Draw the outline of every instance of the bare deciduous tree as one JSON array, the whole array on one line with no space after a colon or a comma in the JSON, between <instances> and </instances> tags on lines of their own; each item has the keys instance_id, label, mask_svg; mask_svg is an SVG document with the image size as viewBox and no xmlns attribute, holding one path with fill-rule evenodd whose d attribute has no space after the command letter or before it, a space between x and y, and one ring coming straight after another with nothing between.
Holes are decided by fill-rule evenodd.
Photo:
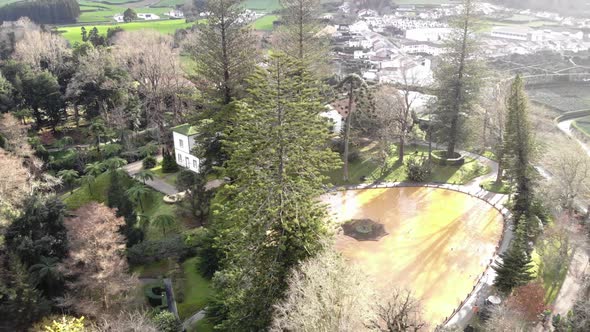
<instances>
[{"instance_id":1,"label":"bare deciduous tree","mask_svg":"<svg viewBox=\"0 0 590 332\"><path fill-rule=\"evenodd\" d=\"M328 250L315 257L303 262L298 268L294 270L288 280L289 287L283 301L276 305L271 331L361 331L372 318L372 309L370 303L372 296L372 291L365 276L360 271L343 260L338 253Z\"/></svg>"},{"instance_id":2,"label":"bare deciduous tree","mask_svg":"<svg viewBox=\"0 0 590 332\"><path fill-rule=\"evenodd\" d=\"M23 38L15 44L14 58L19 60L29 65L34 69L38 70L42 70L46 69L58 77L67 67L68 60L72 55L72 50L68 46L66 40L62 37L58 35L37 30L25 30Z\"/></svg>"},{"instance_id":3,"label":"bare deciduous tree","mask_svg":"<svg viewBox=\"0 0 590 332\"><path fill-rule=\"evenodd\" d=\"M557 203L567 211L571 213L575 208L575 201L586 194L588 189L590 170L590 158L577 146L572 145L560 148L556 153L551 156L548 166L553 174L550 185Z\"/></svg>"},{"instance_id":4,"label":"bare deciduous tree","mask_svg":"<svg viewBox=\"0 0 590 332\"><path fill-rule=\"evenodd\" d=\"M394 142L399 142L398 156L400 162L403 162L405 150L405 144L410 133L414 122L412 114L412 107L415 97L409 90L399 90L390 85L385 85L380 87L376 94L376 104L374 117L377 138L381 144L386 161L389 156L388 154Z\"/></svg>"},{"instance_id":5,"label":"bare deciduous tree","mask_svg":"<svg viewBox=\"0 0 590 332\"><path fill-rule=\"evenodd\" d=\"M507 81L502 81L488 88L489 92L484 94L483 109L482 140L485 149L489 146L496 156L498 163L498 169L496 179L496 183L501 183L503 172L503 143L507 113L506 100L508 90Z\"/></svg>"},{"instance_id":6,"label":"bare deciduous tree","mask_svg":"<svg viewBox=\"0 0 590 332\"><path fill-rule=\"evenodd\" d=\"M100 317L119 312L123 309L129 309L129 305L133 303L132 294L137 288L137 278L128 274L129 270L124 252L125 246L125 240L118 230L126 223L122 218L117 218L114 210L98 203L91 203L73 212L74 217L66 219L65 224L68 231L68 240L70 244L70 256L61 264L60 268L70 281L66 284L69 290L68 295L64 298L63 305L72 307L78 313L93 317Z\"/></svg>"},{"instance_id":7,"label":"bare deciduous tree","mask_svg":"<svg viewBox=\"0 0 590 332\"><path fill-rule=\"evenodd\" d=\"M405 332L425 330L427 326L426 322L422 319L422 310L419 301L415 299L410 291L394 289L389 296L384 297L376 307L376 314L377 318L371 321L370 327L376 331L389 332Z\"/></svg>"},{"instance_id":8,"label":"bare deciduous tree","mask_svg":"<svg viewBox=\"0 0 590 332\"><path fill-rule=\"evenodd\" d=\"M123 311L112 317L104 317L98 320L98 322L92 325L91 330L93 332L112 332L116 331L133 332L158 332L158 329L149 317L147 312L139 311Z\"/></svg>"},{"instance_id":9,"label":"bare deciduous tree","mask_svg":"<svg viewBox=\"0 0 590 332\"><path fill-rule=\"evenodd\" d=\"M184 73L179 60L179 56L173 49L173 38L167 35L163 35L155 31L138 31L134 32L122 32L117 35L115 42L115 56L123 68L127 68L132 77L139 83L139 91L144 102L148 122L156 125L161 131L165 126L165 112L171 112L176 123L180 122L183 114L181 95L191 93L191 83L184 78Z\"/></svg>"},{"instance_id":10,"label":"bare deciduous tree","mask_svg":"<svg viewBox=\"0 0 590 332\"><path fill-rule=\"evenodd\" d=\"M491 313L491 317L489 319L485 324L485 331L492 332L524 332L528 331L527 324L523 317L522 313L518 311L503 304L493 309Z\"/></svg>"}]
</instances>

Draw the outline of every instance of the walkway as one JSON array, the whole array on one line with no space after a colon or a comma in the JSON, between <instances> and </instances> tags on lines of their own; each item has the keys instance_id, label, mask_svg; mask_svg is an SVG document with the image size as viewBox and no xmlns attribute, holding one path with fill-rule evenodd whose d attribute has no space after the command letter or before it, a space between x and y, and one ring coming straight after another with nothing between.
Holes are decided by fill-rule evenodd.
<instances>
[{"instance_id":1,"label":"walkway","mask_svg":"<svg viewBox=\"0 0 590 332\"><path fill-rule=\"evenodd\" d=\"M154 189L164 194L169 195L174 195L178 193L178 191L175 187L160 179L156 177L152 180L147 180L145 184ZM131 163L124 166L123 169L132 177L138 173L143 169L142 161L136 161L138 162ZM159 156L156 158L158 162L161 162L162 158L163 157Z\"/></svg>"},{"instance_id":2,"label":"walkway","mask_svg":"<svg viewBox=\"0 0 590 332\"><path fill-rule=\"evenodd\" d=\"M580 293L583 289L586 280L586 276L590 274L589 257L585 247L578 248L575 252L569 267L566 277L553 305L553 315L560 314L563 316L571 309L578 298Z\"/></svg>"},{"instance_id":3,"label":"walkway","mask_svg":"<svg viewBox=\"0 0 590 332\"><path fill-rule=\"evenodd\" d=\"M568 120L560 122L557 125L559 129L567 135L570 139L574 139L585 152L590 156L590 146L589 146L584 142L579 139L575 136L571 127L573 122L576 120L574 119L572 120Z\"/></svg>"}]
</instances>

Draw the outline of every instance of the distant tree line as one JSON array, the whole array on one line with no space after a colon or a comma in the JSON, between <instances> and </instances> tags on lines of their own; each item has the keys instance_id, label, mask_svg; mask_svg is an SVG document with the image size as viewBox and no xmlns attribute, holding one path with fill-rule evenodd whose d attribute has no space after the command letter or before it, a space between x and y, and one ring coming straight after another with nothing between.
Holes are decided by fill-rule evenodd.
<instances>
[{"instance_id":1,"label":"distant tree line","mask_svg":"<svg viewBox=\"0 0 590 332\"><path fill-rule=\"evenodd\" d=\"M40 24L46 24L69 23L75 22L80 15L80 6L76 0L35 0L31 1L25 1L12 3L0 8L0 21L15 21L22 17L28 17L33 21Z\"/></svg>"}]
</instances>

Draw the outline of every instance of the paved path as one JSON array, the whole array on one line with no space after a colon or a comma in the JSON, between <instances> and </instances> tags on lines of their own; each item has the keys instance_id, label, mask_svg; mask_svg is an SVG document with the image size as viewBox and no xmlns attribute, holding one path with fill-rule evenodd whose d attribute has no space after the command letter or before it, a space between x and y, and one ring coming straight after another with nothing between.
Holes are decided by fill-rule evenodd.
<instances>
[{"instance_id":1,"label":"paved path","mask_svg":"<svg viewBox=\"0 0 590 332\"><path fill-rule=\"evenodd\" d=\"M572 120L568 120L560 122L557 125L559 129L567 135L570 139L574 139L585 152L590 156L590 146L576 137L571 127L573 122L576 120L574 119Z\"/></svg>"},{"instance_id":2,"label":"paved path","mask_svg":"<svg viewBox=\"0 0 590 332\"><path fill-rule=\"evenodd\" d=\"M174 195L178 193L178 190L172 185L156 177L152 180L148 180L145 184L154 189L158 191L167 195ZM138 162L131 163L124 166L123 168L130 176L134 177L134 175L140 172L143 168L142 161L136 161ZM159 163L163 158L159 156L156 158Z\"/></svg>"},{"instance_id":3,"label":"paved path","mask_svg":"<svg viewBox=\"0 0 590 332\"><path fill-rule=\"evenodd\" d=\"M186 319L182 324L183 327L186 331L200 320L206 317L206 313L204 309L196 313L192 316Z\"/></svg>"},{"instance_id":4,"label":"paved path","mask_svg":"<svg viewBox=\"0 0 590 332\"><path fill-rule=\"evenodd\" d=\"M582 290L588 275L590 274L589 258L585 248L577 248L570 264L567 275L555 301L553 307L553 314L561 314L563 317L572 308L579 295Z\"/></svg>"}]
</instances>

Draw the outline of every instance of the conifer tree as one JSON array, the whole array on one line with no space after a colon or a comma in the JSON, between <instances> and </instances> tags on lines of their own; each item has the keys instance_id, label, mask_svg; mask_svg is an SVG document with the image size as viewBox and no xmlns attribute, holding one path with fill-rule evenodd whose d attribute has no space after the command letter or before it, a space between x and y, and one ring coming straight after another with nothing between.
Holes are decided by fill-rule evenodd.
<instances>
[{"instance_id":1,"label":"conifer tree","mask_svg":"<svg viewBox=\"0 0 590 332\"><path fill-rule=\"evenodd\" d=\"M322 27L319 19L320 7L320 0L279 0L283 8L281 16L282 25L279 31L278 48L290 56L299 59L307 66L314 69L316 73L322 70L326 63L329 46L328 40L320 35Z\"/></svg>"},{"instance_id":2,"label":"conifer tree","mask_svg":"<svg viewBox=\"0 0 590 332\"><path fill-rule=\"evenodd\" d=\"M516 230L515 237L512 242L509 249L504 253L499 256L504 260L494 268L497 274L494 284L500 291L508 293L515 287L523 285L533 279L533 275L531 271L532 267L532 263L527 244L528 239L527 234L527 222L523 217L519 222Z\"/></svg>"},{"instance_id":3,"label":"conifer tree","mask_svg":"<svg viewBox=\"0 0 590 332\"><path fill-rule=\"evenodd\" d=\"M311 256L318 252L328 231L326 224L327 212L317 199L322 190L325 177L322 172L338 166L338 157L326 144L329 137L328 126L319 114L323 111L317 83L298 61L281 54L274 54L267 62L267 67L258 69L249 81L249 96L237 105L237 120L227 142L230 158L227 163L226 174L235 181L223 189L220 197L231 197L215 214L220 216L215 222L224 224L217 245L222 248L227 258L222 261L222 271L215 276L214 283L218 291L218 298L210 308L215 321L222 330L260 331L265 329L270 321L273 304L280 299L286 288L286 276L289 270L301 260Z\"/></svg>"},{"instance_id":4,"label":"conifer tree","mask_svg":"<svg viewBox=\"0 0 590 332\"><path fill-rule=\"evenodd\" d=\"M464 124L466 117L478 96L481 83L480 77L482 69L477 53L479 49L475 32L475 20L474 16L475 6L475 0L463 0L463 12L452 22L453 30L446 43L447 52L443 55L442 60L434 73L436 82L435 94L437 98L436 109L436 122L440 124L436 129L447 145L447 155L450 159L455 153L456 146L465 135L465 128Z\"/></svg>"},{"instance_id":5,"label":"conifer tree","mask_svg":"<svg viewBox=\"0 0 590 332\"><path fill-rule=\"evenodd\" d=\"M508 174L516 184L516 192L512 211L514 215L515 220L520 220L523 215L531 217L530 212L533 201L532 177L530 164L533 153L533 140L530 125L528 118L528 104L523 82L519 74L514 80L510 88L507 100L507 106L508 110L506 124L504 147L504 156Z\"/></svg>"}]
</instances>

